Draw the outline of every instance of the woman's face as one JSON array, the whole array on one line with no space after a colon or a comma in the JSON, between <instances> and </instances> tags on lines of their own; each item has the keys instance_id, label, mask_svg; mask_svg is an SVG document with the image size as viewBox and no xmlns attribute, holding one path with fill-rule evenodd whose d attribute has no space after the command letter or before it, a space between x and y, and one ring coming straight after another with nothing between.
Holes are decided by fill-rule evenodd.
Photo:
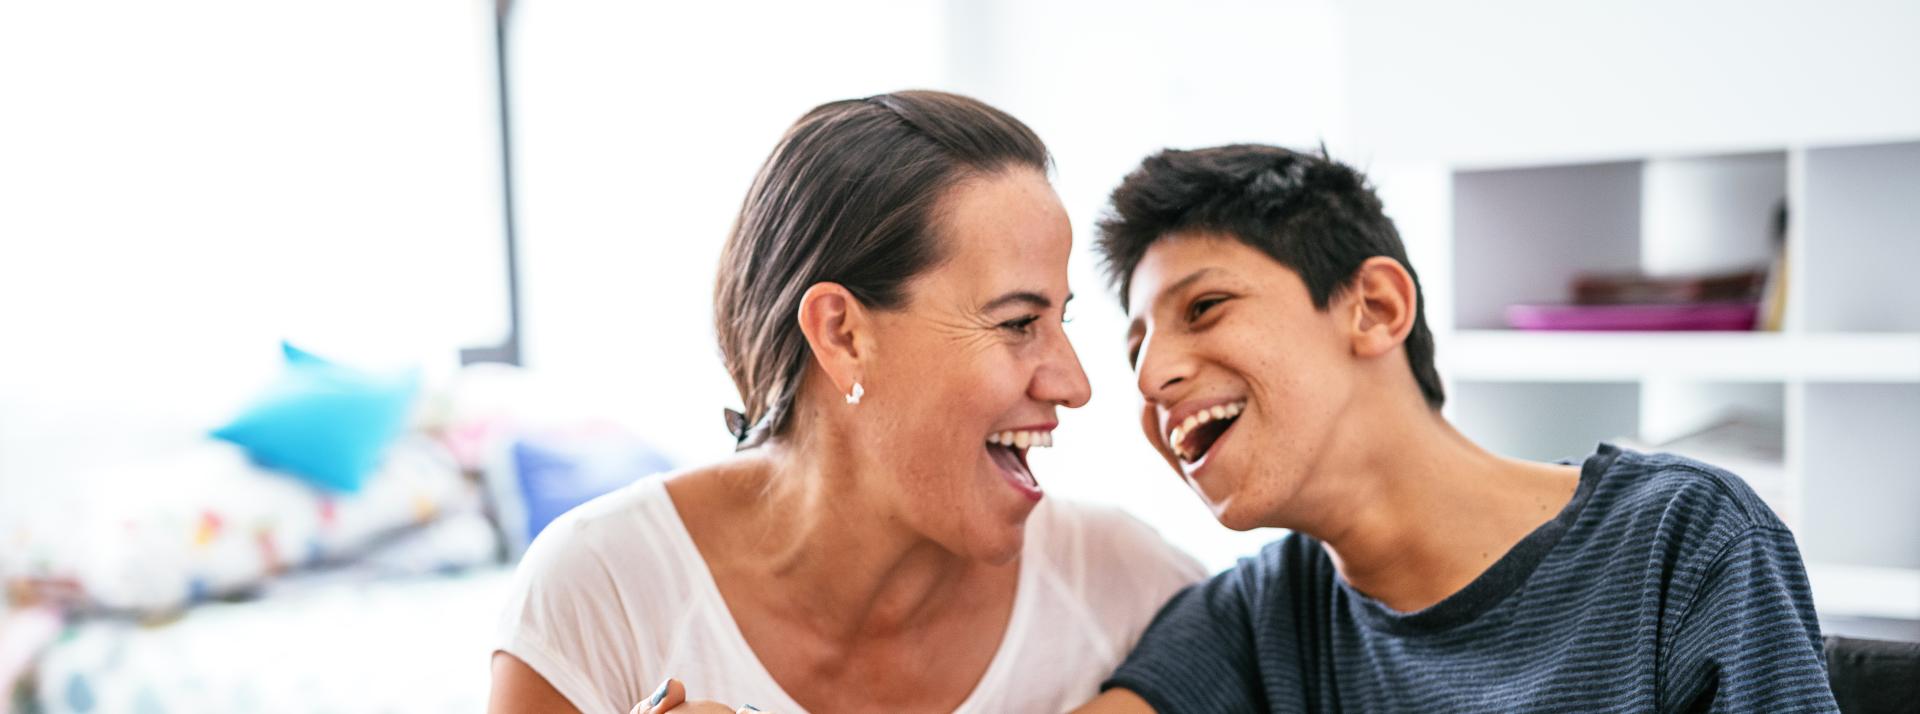
<instances>
[{"instance_id":1,"label":"woman's face","mask_svg":"<svg viewBox=\"0 0 1920 714\"><path fill-rule=\"evenodd\" d=\"M1336 295L1328 310L1317 310L1299 274L1258 250L1230 237L1199 234L1170 236L1151 246L1131 276L1128 311L1133 317L1128 344L1143 404L1141 425L1149 441L1202 498L1222 524L1239 531L1273 524L1315 469L1353 399L1355 380L1351 347L1341 316L1347 296Z\"/></svg>"},{"instance_id":2,"label":"woman's face","mask_svg":"<svg viewBox=\"0 0 1920 714\"><path fill-rule=\"evenodd\" d=\"M858 406L865 433L878 435L872 454L884 463L884 483L906 525L957 553L989 562L1007 562L1020 552L1026 518L1042 495L1040 483L1026 466L1026 450L1051 443L1059 406L1078 407L1090 399L1089 383L1061 326L1069 293L1067 277L1071 240L1070 223L1060 201L1041 173L1023 167L965 181L944 195L937 224L945 260L910 283L902 309L873 312L875 353L864 376L865 396Z\"/></svg>"}]
</instances>

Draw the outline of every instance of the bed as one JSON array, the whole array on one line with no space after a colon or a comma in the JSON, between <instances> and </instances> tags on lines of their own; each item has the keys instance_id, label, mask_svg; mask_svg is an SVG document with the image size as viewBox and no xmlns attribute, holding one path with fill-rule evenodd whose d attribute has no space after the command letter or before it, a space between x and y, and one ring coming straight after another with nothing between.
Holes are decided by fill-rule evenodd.
<instances>
[{"instance_id":1,"label":"bed","mask_svg":"<svg viewBox=\"0 0 1920 714\"><path fill-rule=\"evenodd\" d=\"M475 712L485 710L493 620L510 576L508 567L490 566L453 574L367 581L318 576L274 586L272 594L251 602L202 604L171 621L152 625L123 619L88 620L74 625L39 658L30 708L52 714L98 712L164 713L169 712Z\"/></svg>"},{"instance_id":2,"label":"bed","mask_svg":"<svg viewBox=\"0 0 1920 714\"><path fill-rule=\"evenodd\" d=\"M319 488L259 463L236 445L213 439L187 440L92 471L63 474L64 495L38 494L28 508L0 509L0 580L7 596L0 609L0 714L87 712L469 712L485 710L494 628L517 555L548 520L573 505L662 469L667 463L626 430L580 412L529 404L539 390L515 369L474 367L428 401L420 419L385 447L377 471L352 493Z\"/></svg>"}]
</instances>

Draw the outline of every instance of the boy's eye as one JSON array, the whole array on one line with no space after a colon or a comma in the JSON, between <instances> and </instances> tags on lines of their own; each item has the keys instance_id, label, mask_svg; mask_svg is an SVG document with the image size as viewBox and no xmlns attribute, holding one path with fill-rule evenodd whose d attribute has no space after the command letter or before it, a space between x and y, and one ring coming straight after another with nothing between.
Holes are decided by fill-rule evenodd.
<instances>
[{"instance_id":1,"label":"boy's eye","mask_svg":"<svg viewBox=\"0 0 1920 714\"><path fill-rule=\"evenodd\" d=\"M1199 319L1204 313L1213 307L1225 301L1224 297L1213 296L1200 299L1191 304L1188 310L1187 318L1189 322Z\"/></svg>"}]
</instances>

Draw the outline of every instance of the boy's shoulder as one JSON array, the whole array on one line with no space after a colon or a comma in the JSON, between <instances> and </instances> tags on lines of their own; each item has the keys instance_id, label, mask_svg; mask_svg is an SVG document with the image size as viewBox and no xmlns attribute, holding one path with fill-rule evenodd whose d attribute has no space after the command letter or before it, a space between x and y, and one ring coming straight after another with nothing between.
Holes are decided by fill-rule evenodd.
<instances>
[{"instance_id":1,"label":"boy's shoulder","mask_svg":"<svg viewBox=\"0 0 1920 714\"><path fill-rule=\"evenodd\" d=\"M1643 520L1656 517L1671 526L1712 524L1717 527L1744 531L1756 528L1786 529L1785 524L1745 480L1724 468L1672 453L1645 453L1602 444L1585 467L1599 470L1591 505L1594 518Z\"/></svg>"},{"instance_id":2,"label":"boy's shoulder","mask_svg":"<svg viewBox=\"0 0 1920 714\"><path fill-rule=\"evenodd\" d=\"M1663 573L1704 573L1741 542L1792 543L1793 537L1785 524L1746 482L1728 470L1695 459L1668 453L1644 453L1604 444L1585 464L1582 489L1592 488L1589 497L1555 547L1552 561L1562 567L1622 576L1629 572L1650 569Z\"/></svg>"},{"instance_id":3,"label":"boy's shoulder","mask_svg":"<svg viewBox=\"0 0 1920 714\"><path fill-rule=\"evenodd\" d=\"M1732 542L1759 530L1787 533L1786 525L1743 479L1730 471L1698 460L1670 453L1643 453L1602 443L1582 464L1582 487L1586 501L1579 503L1557 550L1587 567L1597 564L1647 563L1643 558L1617 558L1628 551L1657 552L1665 564L1706 563ZM1292 531L1214 577L1216 595L1230 595L1259 604L1323 597L1339 575L1318 539Z\"/></svg>"}]
</instances>

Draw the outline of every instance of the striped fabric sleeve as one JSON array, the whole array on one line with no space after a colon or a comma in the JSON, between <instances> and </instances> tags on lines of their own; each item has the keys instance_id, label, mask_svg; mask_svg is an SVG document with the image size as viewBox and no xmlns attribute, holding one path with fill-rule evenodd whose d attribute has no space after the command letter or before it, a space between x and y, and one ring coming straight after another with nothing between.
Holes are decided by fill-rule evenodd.
<instances>
[{"instance_id":1,"label":"striped fabric sleeve","mask_svg":"<svg viewBox=\"0 0 1920 714\"><path fill-rule=\"evenodd\" d=\"M1819 629L1804 568L1790 532L1776 527L1756 527L1732 540L1702 574L1700 587L1674 632L1660 694L1661 711L1766 712L1837 712L1826 674Z\"/></svg>"},{"instance_id":2,"label":"striped fabric sleeve","mask_svg":"<svg viewBox=\"0 0 1920 714\"><path fill-rule=\"evenodd\" d=\"M1148 702L1158 714L1176 714L1184 712L1232 713L1265 711L1260 701L1260 682L1242 568L1234 568L1182 590L1162 608L1125 662L1101 687L1102 691L1117 688L1130 690Z\"/></svg>"}]
</instances>

